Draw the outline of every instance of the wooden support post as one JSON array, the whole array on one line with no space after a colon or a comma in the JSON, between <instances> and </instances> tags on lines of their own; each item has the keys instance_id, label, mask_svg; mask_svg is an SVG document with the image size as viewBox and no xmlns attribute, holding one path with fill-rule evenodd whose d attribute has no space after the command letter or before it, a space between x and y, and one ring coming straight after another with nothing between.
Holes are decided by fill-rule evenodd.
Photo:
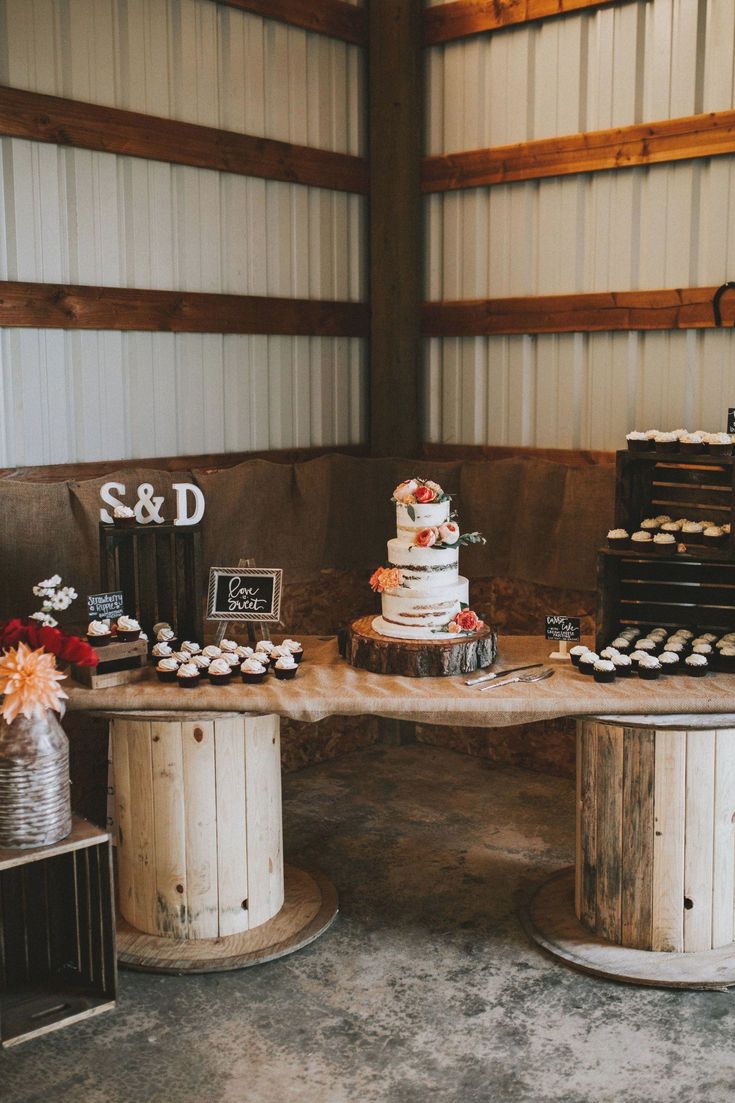
<instances>
[{"instance_id":1,"label":"wooden support post","mask_svg":"<svg viewBox=\"0 0 735 1103\"><path fill-rule=\"evenodd\" d=\"M422 139L422 10L418 0L371 0L369 10L370 248L371 337L370 346L370 438L372 455L417 455L421 438L420 384L421 341L420 316L422 295L420 166Z\"/></svg>"}]
</instances>

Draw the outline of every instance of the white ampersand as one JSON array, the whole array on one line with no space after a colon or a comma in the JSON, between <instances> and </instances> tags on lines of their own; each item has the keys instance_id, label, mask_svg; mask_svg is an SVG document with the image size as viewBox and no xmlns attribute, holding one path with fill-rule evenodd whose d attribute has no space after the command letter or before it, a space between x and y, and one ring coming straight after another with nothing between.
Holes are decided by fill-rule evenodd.
<instances>
[{"instance_id":1,"label":"white ampersand","mask_svg":"<svg viewBox=\"0 0 735 1103\"><path fill-rule=\"evenodd\" d=\"M152 522L159 524L163 523L164 519L160 513L164 500L164 496L154 496L154 488L152 484L144 483L138 486L138 500L134 508L134 513L139 524L146 524Z\"/></svg>"}]
</instances>

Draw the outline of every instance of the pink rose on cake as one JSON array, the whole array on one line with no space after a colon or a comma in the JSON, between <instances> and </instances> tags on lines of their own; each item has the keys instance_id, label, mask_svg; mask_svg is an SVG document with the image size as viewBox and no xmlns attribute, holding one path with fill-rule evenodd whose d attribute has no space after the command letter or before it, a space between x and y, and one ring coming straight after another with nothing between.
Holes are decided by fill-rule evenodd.
<instances>
[{"instance_id":1,"label":"pink rose on cake","mask_svg":"<svg viewBox=\"0 0 735 1103\"><path fill-rule=\"evenodd\" d=\"M415 546L426 548L432 547L437 541L437 529L429 527L418 531L415 536L414 540Z\"/></svg>"},{"instance_id":2,"label":"pink rose on cake","mask_svg":"<svg viewBox=\"0 0 735 1103\"><path fill-rule=\"evenodd\" d=\"M433 502L437 497L437 493L432 487L427 484L423 484L418 486L415 492L415 499L417 503L424 504Z\"/></svg>"},{"instance_id":3,"label":"pink rose on cake","mask_svg":"<svg viewBox=\"0 0 735 1103\"><path fill-rule=\"evenodd\" d=\"M485 626L484 622L480 620L475 612L469 609L464 609L455 617L455 621L461 630L465 632L473 632Z\"/></svg>"},{"instance_id":4,"label":"pink rose on cake","mask_svg":"<svg viewBox=\"0 0 735 1103\"><path fill-rule=\"evenodd\" d=\"M398 502L405 504L409 504L415 502L415 495L418 488L418 482L414 479L409 479L399 484L395 489L393 493L393 498Z\"/></svg>"},{"instance_id":5,"label":"pink rose on cake","mask_svg":"<svg viewBox=\"0 0 735 1103\"><path fill-rule=\"evenodd\" d=\"M458 542L460 535L459 526L454 522L449 521L439 526L438 531L439 540L448 545L453 545Z\"/></svg>"}]
</instances>

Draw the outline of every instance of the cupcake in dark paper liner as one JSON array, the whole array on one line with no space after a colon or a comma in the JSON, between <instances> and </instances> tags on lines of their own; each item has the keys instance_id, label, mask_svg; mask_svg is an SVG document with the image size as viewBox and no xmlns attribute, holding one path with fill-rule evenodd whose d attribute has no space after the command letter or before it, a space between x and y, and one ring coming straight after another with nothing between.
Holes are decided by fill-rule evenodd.
<instances>
[{"instance_id":1,"label":"cupcake in dark paper liner","mask_svg":"<svg viewBox=\"0 0 735 1103\"><path fill-rule=\"evenodd\" d=\"M207 672L211 684L223 686L230 683L232 675L232 667L223 655L222 657L211 660Z\"/></svg>"},{"instance_id":2,"label":"cupcake in dark paper liner","mask_svg":"<svg viewBox=\"0 0 735 1103\"><path fill-rule=\"evenodd\" d=\"M702 677L706 675L709 669L709 665L707 657L702 654L696 654L692 653L685 660L686 673L695 677Z\"/></svg>"},{"instance_id":3,"label":"cupcake in dark paper liner","mask_svg":"<svg viewBox=\"0 0 735 1103\"><path fill-rule=\"evenodd\" d=\"M134 527L137 523L133 509L127 506L119 505L113 511L113 524L117 527Z\"/></svg>"},{"instance_id":4,"label":"cupcake in dark paper liner","mask_svg":"<svg viewBox=\"0 0 735 1103\"><path fill-rule=\"evenodd\" d=\"M111 642L113 638L110 625L106 621L94 620L88 624L87 633L87 639L90 644L98 648L106 645Z\"/></svg>"},{"instance_id":5,"label":"cupcake in dark paper liner","mask_svg":"<svg viewBox=\"0 0 735 1103\"><path fill-rule=\"evenodd\" d=\"M630 535L624 528L615 528L608 531L607 536L608 547L612 550L627 550L631 547Z\"/></svg>"},{"instance_id":6,"label":"cupcake in dark paper liner","mask_svg":"<svg viewBox=\"0 0 735 1103\"><path fill-rule=\"evenodd\" d=\"M302 661L304 654L302 643L291 639L285 639L281 645L289 650L297 664Z\"/></svg>"},{"instance_id":7,"label":"cupcake in dark paper liner","mask_svg":"<svg viewBox=\"0 0 735 1103\"><path fill-rule=\"evenodd\" d=\"M278 657L275 663L274 670L277 679L282 680L289 680L294 678L298 669L298 665L293 656L289 654Z\"/></svg>"},{"instance_id":8,"label":"cupcake in dark paper liner","mask_svg":"<svg viewBox=\"0 0 735 1103\"><path fill-rule=\"evenodd\" d=\"M578 666L582 655L586 653L590 650L586 645L578 644L572 647L569 652L572 664Z\"/></svg>"},{"instance_id":9,"label":"cupcake in dark paper liner","mask_svg":"<svg viewBox=\"0 0 735 1103\"><path fill-rule=\"evenodd\" d=\"M116 625L117 627L117 639L122 642L131 642L136 640L140 637L141 629L139 622L135 619L127 616L122 616L117 619Z\"/></svg>"},{"instance_id":10,"label":"cupcake in dark paper liner","mask_svg":"<svg viewBox=\"0 0 735 1103\"><path fill-rule=\"evenodd\" d=\"M713 455L731 455L733 450L733 437L726 433L712 433L707 436L708 452Z\"/></svg>"},{"instance_id":11,"label":"cupcake in dark paper liner","mask_svg":"<svg viewBox=\"0 0 735 1103\"><path fill-rule=\"evenodd\" d=\"M177 674L177 681L180 688L185 688L189 689L197 687L200 681L200 670L195 664L187 662L178 667Z\"/></svg>"},{"instance_id":12,"label":"cupcake in dark paper liner","mask_svg":"<svg viewBox=\"0 0 735 1103\"><path fill-rule=\"evenodd\" d=\"M646 553L652 548L653 540L651 532L641 529L633 533L631 537L631 549L639 552Z\"/></svg>"},{"instance_id":13,"label":"cupcake in dark paper liner","mask_svg":"<svg viewBox=\"0 0 735 1103\"><path fill-rule=\"evenodd\" d=\"M678 673L681 667L681 659L680 655L674 652L664 651L658 657L662 672L666 674L674 674Z\"/></svg>"},{"instance_id":14,"label":"cupcake in dark paper liner","mask_svg":"<svg viewBox=\"0 0 735 1103\"><path fill-rule=\"evenodd\" d=\"M670 533L658 532L653 539L653 550L658 554L664 556L670 556L676 554L677 550L677 541L675 536Z\"/></svg>"},{"instance_id":15,"label":"cupcake in dark paper liner","mask_svg":"<svg viewBox=\"0 0 735 1103\"><path fill-rule=\"evenodd\" d=\"M640 678L644 680L653 680L658 679L661 673L661 665L658 658L650 654L644 654L638 664L638 673Z\"/></svg>"},{"instance_id":16,"label":"cupcake in dark paper liner","mask_svg":"<svg viewBox=\"0 0 735 1103\"><path fill-rule=\"evenodd\" d=\"M254 656L245 660L240 667L242 681L247 684L259 684L263 682L267 675L267 666Z\"/></svg>"},{"instance_id":17,"label":"cupcake in dark paper liner","mask_svg":"<svg viewBox=\"0 0 735 1103\"><path fill-rule=\"evenodd\" d=\"M620 653L612 658L615 669L615 673L617 677L630 677L633 670L632 660L629 655Z\"/></svg>"},{"instance_id":18,"label":"cupcake in dark paper liner","mask_svg":"<svg viewBox=\"0 0 735 1103\"><path fill-rule=\"evenodd\" d=\"M587 651L580 657L578 667L579 671L583 674L592 676L594 672L594 664L599 660L600 656L596 653L592 651Z\"/></svg>"},{"instance_id":19,"label":"cupcake in dark paper liner","mask_svg":"<svg viewBox=\"0 0 735 1103\"><path fill-rule=\"evenodd\" d=\"M600 658L595 663L593 669L594 680L599 683L612 683L615 679L615 665L613 661L609 659Z\"/></svg>"},{"instance_id":20,"label":"cupcake in dark paper liner","mask_svg":"<svg viewBox=\"0 0 735 1103\"><path fill-rule=\"evenodd\" d=\"M165 683L176 683L177 679L177 673L179 666L178 662L174 659L170 657L163 657L158 660L156 667L156 673L159 681Z\"/></svg>"}]
</instances>

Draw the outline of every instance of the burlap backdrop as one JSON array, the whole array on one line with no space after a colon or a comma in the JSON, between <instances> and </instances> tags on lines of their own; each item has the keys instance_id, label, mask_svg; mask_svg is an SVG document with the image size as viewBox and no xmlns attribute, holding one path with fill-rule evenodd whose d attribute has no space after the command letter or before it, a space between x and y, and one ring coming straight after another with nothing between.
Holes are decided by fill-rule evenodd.
<instances>
[{"instance_id":1,"label":"burlap backdrop","mask_svg":"<svg viewBox=\"0 0 735 1103\"><path fill-rule=\"evenodd\" d=\"M487 535L487 545L462 551L462 570L471 578L502 576L550 587L591 590L595 589L595 554L613 517L614 469L606 466L573 467L529 459L457 463L430 463L391 459L364 459L334 455L291 466L255 460L218 472L173 473L151 469L128 470L92 480L48 485L0 480L0 616L26 614L37 605L30 591L35 581L57 572L83 595L99 590L98 521L101 483L113 479L126 485L130 502L139 483L149 482L165 497L164 516L173 516L172 482L194 481L204 490L207 506L203 526L203 560L205 573L211 565L236 564L240 556L253 556L261 566L284 566L286 585L313 580L324 567L369 571L386 560L386 540L394 531L395 517L389 500L393 486L413 471L441 482L455 496L463 531L478 529Z\"/></svg>"}]
</instances>

